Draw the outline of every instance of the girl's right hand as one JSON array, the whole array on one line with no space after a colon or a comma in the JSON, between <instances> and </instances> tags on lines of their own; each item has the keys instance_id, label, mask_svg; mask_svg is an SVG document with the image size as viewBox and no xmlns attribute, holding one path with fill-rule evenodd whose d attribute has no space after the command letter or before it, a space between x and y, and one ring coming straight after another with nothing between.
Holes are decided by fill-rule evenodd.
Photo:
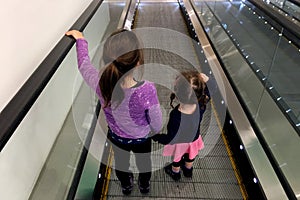
<instances>
[{"instance_id":1,"label":"girl's right hand","mask_svg":"<svg viewBox=\"0 0 300 200\"><path fill-rule=\"evenodd\" d=\"M200 75L205 83L209 80L209 78L206 74L202 73L200 73Z\"/></svg>"},{"instance_id":2,"label":"girl's right hand","mask_svg":"<svg viewBox=\"0 0 300 200\"><path fill-rule=\"evenodd\" d=\"M76 30L71 30L67 32L66 33L67 36L71 36L75 39L78 40L76 39L81 39L85 37L83 35L80 31Z\"/></svg>"}]
</instances>

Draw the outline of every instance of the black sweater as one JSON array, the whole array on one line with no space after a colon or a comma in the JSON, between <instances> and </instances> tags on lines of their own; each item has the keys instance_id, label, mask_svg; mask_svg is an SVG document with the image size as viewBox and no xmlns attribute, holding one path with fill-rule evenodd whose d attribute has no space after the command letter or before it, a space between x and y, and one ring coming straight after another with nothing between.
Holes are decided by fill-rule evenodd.
<instances>
[{"instance_id":1,"label":"black sweater","mask_svg":"<svg viewBox=\"0 0 300 200\"><path fill-rule=\"evenodd\" d=\"M158 134L153 136L152 139L162 144L166 144L187 143L192 142L199 138L200 130L200 122L202 118L202 116L205 110L200 109L199 105L197 105L197 107L196 111L192 114L186 114L182 113L178 110L179 106L178 104L170 113L169 117L169 121L167 125L167 134Z\"/></svg>"},{"instance_id":2,"label":"black sweater","mask_svg":"<svg viewBox=\"0 0 300 200\"><path fill-rule=\"evenodd\" d=\"M170 113L169 117L169 121L167 125L167 134L157 134L153 136L152 137L153 140L158 142L162 144L167 144L188 143L197 140L200 134L200 122L202 121L203 115L206 109L206 105L201 105L200 101L199 103L196 110L193 114L186 114L182 113L178 110L179 106L178 104ZM207 101L210 101L211 98L210 93L207 86L204 91L205 95L208 97Z\"/></svg>"}]
</instances>

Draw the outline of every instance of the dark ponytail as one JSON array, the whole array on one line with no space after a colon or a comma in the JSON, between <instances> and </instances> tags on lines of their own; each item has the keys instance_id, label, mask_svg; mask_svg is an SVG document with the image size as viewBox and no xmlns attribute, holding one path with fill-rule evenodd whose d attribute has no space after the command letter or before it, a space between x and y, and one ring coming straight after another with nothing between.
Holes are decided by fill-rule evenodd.
<instances>
[{"instance_id":1,"label":"dark ponytail","mask_svg":"<svg viewBox=\"0 0 300 200\"><path fill-rule=\"evenodd\" d=\"M120 97L116 99L122 99L123 95L123 92L120 86L120 84L117 84L123 74L119 72L117 68L112 64L109 64L103 72L99 81L100 90L105 102L103 106L104 107L110 106L110 100L111 102L113 92L117 95L118 95L119 93Z\"/></svg>"},{"instance_id":2,"label":"dark ponytail","mask_svg":"<svg viewBox=\"0 0 300 200\"><path fill-rule=\"evenodd\" d=\"M99 83L100 90L102 95L104 99L104 107L110 106L113 104L117 106L121 103L124 98L124 93L121 87L121 84L124 73L125 74L135 67L138 63L143 64L143 54L141 44L134 32L123 29L120 29L111 34L109 38L105 42L103 50L103 62L107 65L100 78Z\"/></svg>"},{"instance_id":3,"label":"dark ponytail","mask_svg":"<svg viewBox=\"0 0 300 200\"><path fill-rule=\"evenodd\" d=\"M173 109L174 108L173 104L173 100L174 100L176 96L175 93L171 93L170 98L170 105Z\"/></svg>"},{"instance_id":4,"label":"dark ponytail","mask_svg":"<svg viewBox=\"0 0 300 200\"><path fill-rule=\"evenodd\" d=\"M205 91L206 85L203 79L198 71L186 71L181 73L181 75L177 77L175 83L174 88L174 92L176 93L172 93L170 97L170 104L172 108L174 108L172 104L175 97L176 96L181 103L189 104L198 103L198 102L203 106L207 104L208 100L206 94L205 96Z\"/></svg>"}]
</instances>

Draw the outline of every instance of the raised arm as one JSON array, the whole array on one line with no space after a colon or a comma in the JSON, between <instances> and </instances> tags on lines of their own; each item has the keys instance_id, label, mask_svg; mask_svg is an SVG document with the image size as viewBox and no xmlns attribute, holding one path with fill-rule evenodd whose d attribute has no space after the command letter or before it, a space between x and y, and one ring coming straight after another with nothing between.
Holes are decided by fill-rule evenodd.
<instances>
[{"instance_id":1,"label":"raised arm","mask_svg":"<svg viewBox=\"0 0 300 200\"><path fill-rule=\"evenodd\" d=\"M83 78L88 85L95 91L97 91L99 80L99 72L92 64L89 57L88 52L88 43L85 39L82 33L76 30L71 30L66 33L67 36L72 36L75 40L76 38L76 46L77 56L78 68Z\"/></svg>"}]
</instances>

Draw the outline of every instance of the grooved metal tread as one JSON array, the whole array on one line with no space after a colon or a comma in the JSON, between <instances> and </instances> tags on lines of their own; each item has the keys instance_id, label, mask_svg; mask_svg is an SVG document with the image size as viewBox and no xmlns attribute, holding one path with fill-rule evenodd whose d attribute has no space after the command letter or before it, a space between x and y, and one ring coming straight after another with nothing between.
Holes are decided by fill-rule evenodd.
<instances>
[{"instance_id":1,"label":"grooved metal tread","mask_svg":"<svg viewBox=\"0 0 300 200\"><path fill-rule=\"evenodd\" d=\"M124 196L121 191L120 183L117 179L113 168L110 179L106 198L110 200L121 199L128 199L132 200L143 199L183 199L243 199L238 182L224 143L222 139L220 129L217 124L217 120L213 114L211 106L208 106L201 125L201 134L205 143L205 147L199 154L195 160L193 167L193 178L187 178L183 176L179 182L175 182L164 172L163 167L166 162L170 162L171 158L164 158L161 156L163 145L153 142L152 145L152 166L154 170L151 179L151 188L149 194L144 195L139 192L137 183L138 171L135 166L135 159L132 153L131 158L131 169L134 173L134 187L132 193L128 196ZM134 26L137 28L146 27L160 27L172 29L187 35L187 29L178 4L174 3L163 3L140 3L138 8ZM175 69L179 71L190 69L190 63L198 63L197 58L192 46L191 44L180 44L182 51L186 51L192 61L188 62L173 54L159 49L147 49L145 52L145 63L161 63L170 65ZM164 108L169 107L169 97L170 91L163 86L157 85L157 89L160 102ZM176 42L181 43L175 38L164 38L161 42L159 37L157 43L162 43L166 45ZM210 134L214 137L212 140L207 136L207 132L210 125ZM170 109L166 109L163 117L167 119ZM165 74L154 74L164 79ZM165 126L162 132L166 131Z\"/></svg>"}]
</instances>

